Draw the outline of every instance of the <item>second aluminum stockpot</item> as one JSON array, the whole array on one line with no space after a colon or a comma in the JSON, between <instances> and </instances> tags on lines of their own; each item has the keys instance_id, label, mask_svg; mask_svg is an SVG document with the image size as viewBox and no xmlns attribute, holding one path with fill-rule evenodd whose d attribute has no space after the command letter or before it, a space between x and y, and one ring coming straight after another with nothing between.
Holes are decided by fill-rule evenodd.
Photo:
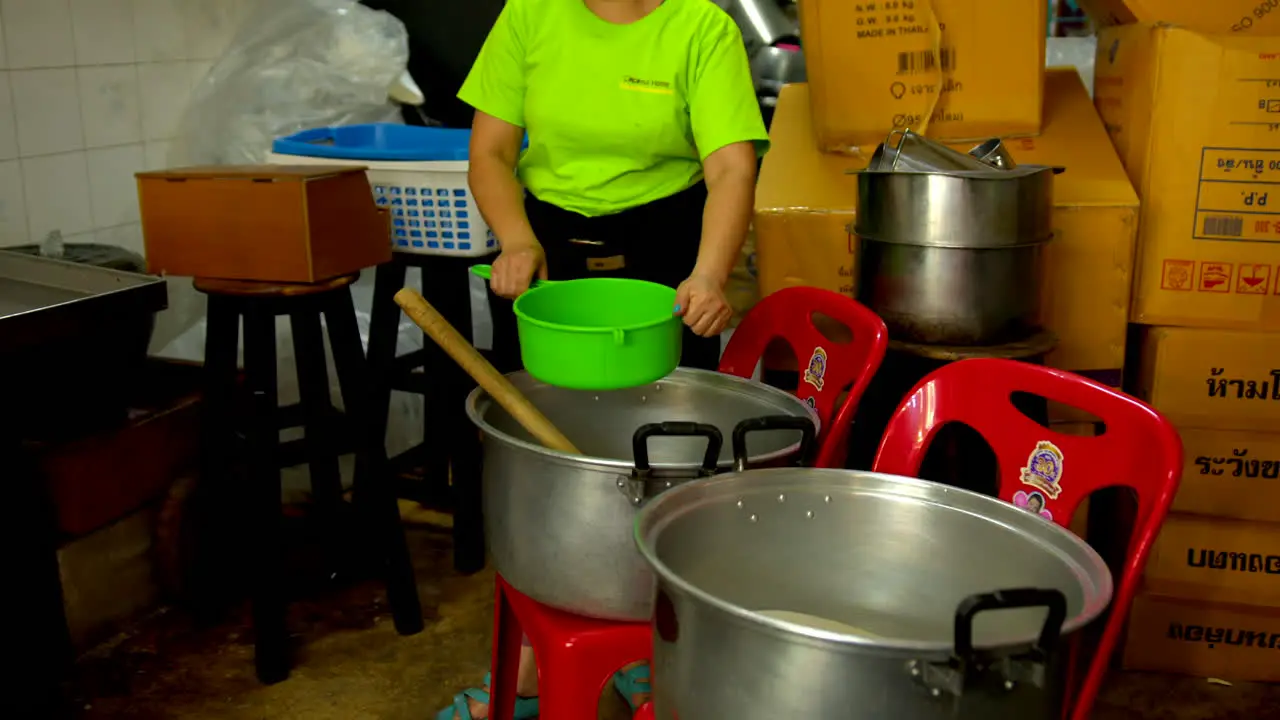
<instances>
[{"instance_id":1,"label":"second aluminum stockpot","mask_svg":"<svg viewBox=\"0 0 1280 720\"><path fill-rule=\"evenodd\" d=\"M797 430L804 427L810 441L819 428L816 414L807 404L789 393L755 382L716 372L679 368L664 380L634 388L599 392L569 390L539 382L521 371L507 378L584 453L578 457L542 447L480 388L468 397L467 413L483 434L484 466L482 480L487 541L496 569L514 588L542 603L577 614L613 620L643 621L651 617L653 577L632 542L631 529L637 508L671 486L733 467L733 453L720 441L744 421L768 416L769 422L755 423L748 447L752 464L783 463L803 453Z\"/></svg>"}]
</instances>

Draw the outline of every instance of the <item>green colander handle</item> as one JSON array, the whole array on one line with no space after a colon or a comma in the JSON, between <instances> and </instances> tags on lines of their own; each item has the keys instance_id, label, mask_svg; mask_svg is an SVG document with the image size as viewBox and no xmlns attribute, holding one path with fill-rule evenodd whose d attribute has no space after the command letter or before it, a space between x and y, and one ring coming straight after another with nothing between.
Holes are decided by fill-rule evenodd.
<instances>
[{"instance_id":1,"label":"green colander handle","mask_svg":"<svg viewBox=\"0 0 1280 720\"><path fill-rule=\"evenodd\" d=\"M492 270L491 265L483 264L470 266L470 271L475 275L486 280L491 280ZM538 279L534 279L530 286L531 288L535 288L553 284L556 282L552 281Z\"/></svg>"}]
</instances>

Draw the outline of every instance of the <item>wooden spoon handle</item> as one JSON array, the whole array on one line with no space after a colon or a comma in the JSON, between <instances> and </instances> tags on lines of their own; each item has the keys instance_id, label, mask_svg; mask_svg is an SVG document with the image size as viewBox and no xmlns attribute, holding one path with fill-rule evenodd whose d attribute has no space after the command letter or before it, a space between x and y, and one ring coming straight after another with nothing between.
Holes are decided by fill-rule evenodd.
<instances>
[{"instance_id":1,"label":"wooden spoon handle","mask_svg":"<svg viewBox=\"0 0 1280 720\"><path fill-rule=\"evenodd\" d=\"M541 412L464 338L450 323L415 290L405 288L396 293L395 300L409 318L429 336L523 427L545 446L554 450L575 454L582 454Z\"/></svg>"}]
</instances>

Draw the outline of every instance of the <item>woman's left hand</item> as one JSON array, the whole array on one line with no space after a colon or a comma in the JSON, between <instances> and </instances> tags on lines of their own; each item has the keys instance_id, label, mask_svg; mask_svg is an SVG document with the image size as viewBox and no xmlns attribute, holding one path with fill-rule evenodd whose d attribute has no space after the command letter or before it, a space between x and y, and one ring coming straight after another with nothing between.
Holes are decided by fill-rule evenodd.
<instances>
[{"instance_id":1,"label":"woman's left hand","mask_svg":"<svg viewBox=\"0 0 1280 720\"><path fill-rule=\"evenodd\" d=\"M731 320L733 311L724 293L723 286L711 278L694 273L677 287L675 314L682 317L686 326L690 327L695 334L704 337L712 337L718 335L725 330Z\"/></svg>"}]
</instances>

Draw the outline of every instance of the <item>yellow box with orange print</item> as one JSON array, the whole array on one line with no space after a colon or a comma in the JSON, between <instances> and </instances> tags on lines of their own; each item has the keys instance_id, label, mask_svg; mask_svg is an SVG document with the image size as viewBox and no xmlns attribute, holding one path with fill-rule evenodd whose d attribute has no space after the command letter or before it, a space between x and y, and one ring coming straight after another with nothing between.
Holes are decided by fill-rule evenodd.
<instances>
[{"instance_id":1,"label":"yellow box with orange print","mask_svg":"<svg viewBox=\"0 0 1280 720\"><path fill-rule=\"evenodd\" d=\"M1280 3L1275 0L1153 0L1077 0L1079 5L1097 25L1103 27L1141 23L1164 23L1181 27L1197 32L1215 34L1280 35Z\"/></svg>"},{"instance_id":2,"label":"yellow box with orange print","mask_svg":"<svg viewBox=\"0 0 1280 720\"><path fill-rule=\"evenodd\" d=\"M1144 585L1148 590L1175 597L1214 602L1244 602L1253 606L1280 607L1280 524L1219 519L1173 513L1167 517L1149 556L1144 577Z\"/></svg>"},{"instance_id":3,"label":"yellow box with orange print","mask_svg":"<svg viewBox=\"0 0 1280 720\"><path fill-rule=\"evenodd\" d=\"M1163 414L1179 428L1268 432L1280 432L1280 333L1270 333L1173 327L1145 327L1140 334L1134 392Z\"/></svg>"},{"instance_id":4,"label":"yellow box with orange print","mask_svg":"<svg viewBox=\"0 0 1280 720\"><path fill-rule=\"evenodd\" d=\"M1124 669L1179 673L1204 678L1217 678L1234 681L1280 682L1280 663L1275 662L1276 652L1280 647L1280 611L1234 603L1204 603L1144 592L1136 598L1130 613L1123 663Z\"/></svg>"},{"instance_id":5,"label":"yellow box with orange print","mask_svg":"<svg viewBox=\"0 0 1280 720\"><path fill-rule=\"evenodd\" d=\"M1110 385L1119 385L1124 359L1138 201L1075 69L1054 69L1046 74L1045 128L1041 137L1008 141L1016 162L1064 165L1068 170L1055 178L1054 240L1048 245L1044 294L1045 324L1059 336L1059 347L1048 357L1052 366L1087 374ZM809 285L855 295L857 242L847 231L856 216L857 180L849 171L865 168L873 146L849 156L820 153L812 127L808 85L785 86L779 99L771 129L772 150L765 157L756 196L755 218L757 267L761 296L789 286Z\"/></svg>"},{"instance_id":6,"label":"yellow box with orange print","mask_svg":"<svg viewBox=\"0 0 1280 720\"><path fill-rule=\"evenodd\" d=\"M1272 78L1280 76L1280 37L1245 35L1204 35L1166 25L1127 25L1100 32L1095 72L1095 103L1142 201L1137 272L1130 320L1142 324L1280 330L1280 88Z\"/></svg>"},{"instance_id":7,"label":"yellow box with orange print","mask_svg":"<svg viewBox=\"0 0 1280 720\"><path fill-rule=\"evenodd\" d=\"M1225 430L1184 428L1179 430L1184 449L1184 465L1181 485L1172 507L1177 512L1264 522L1280 523L1280 434L1242 430Z\"/></svg>"},{"instance_id":8,"label":"yellow box with orange print","mask_svg":"<svg viewBox=\"0 0 1280 720\"><path fill-rule=\"evenodd\" d=\"M908 128L942 139L964 139L1037 134L1041 128L1047 4L1041 0L801 0L799 6L808 80L812 89L813 124L820 147L829 152L856 152L859 146L881 141L893 128Z\"/></svg>"}]
</instances>

